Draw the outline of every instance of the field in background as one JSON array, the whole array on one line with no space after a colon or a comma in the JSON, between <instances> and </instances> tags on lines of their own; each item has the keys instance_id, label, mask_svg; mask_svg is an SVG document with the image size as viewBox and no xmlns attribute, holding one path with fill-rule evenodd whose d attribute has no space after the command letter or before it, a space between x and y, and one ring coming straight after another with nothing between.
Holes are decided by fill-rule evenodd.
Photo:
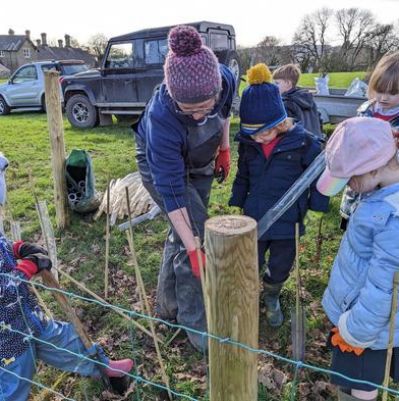
<instances>
[{"instance_id":1,"label":"field in background","mask_svg":"<svg viewBox=\"0 0 399 401\"><path fill-rule=\"evenodd\" d=\"M334 72L328 73L329 79L329 88L347 88L353 80L357 77L362 80L366 75L366 72L360 71L358 72ZM315 78L320 76L320 73L309 73L307 74L303 74L299 82L299 85L305 87L315 87Z\"/></svg>"},{"instance_id":2,"label":"field in background","mask_svg":"<svg viewBox=\"0 0 399 401\"><path fill-rule=\"evenodd\" d=\"M328 73L329 77L329 88L347 88L353 80L357 77L362 79L366 76L366 72L332 72ZM315 87L315 78L321 75L318 73L305 73L307 74L302 74L298 85L302 87ZM247 85L246 81L241 81L240 86L240 94L242 91ZM247 76L243 75L243 79L245 80Z\"/></svg>"}]
</instances>

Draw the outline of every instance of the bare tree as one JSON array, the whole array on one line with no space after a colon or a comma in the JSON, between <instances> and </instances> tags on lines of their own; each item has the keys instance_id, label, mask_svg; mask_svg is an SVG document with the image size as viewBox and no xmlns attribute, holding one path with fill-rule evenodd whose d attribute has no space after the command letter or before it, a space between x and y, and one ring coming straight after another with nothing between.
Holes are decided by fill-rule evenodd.
<instances>
[{"instance_id":1,"label":"bare tree","mask_svg":"<svg viewBox=\"0 0 399 401\"><path fill-rule=\"evenodd\" d=\"M336 10L335 17L341 43L339 54L339 59L343 62L343 66L347 69L352 70L355 64L357 58L371 36L375 24L374 17L370 11L356 8L351 8L347 9Z\"/></svg>"},{"instance_id":2,"label":"bare tree","mask_svg":"<svg viewBox=\"0 0 399 401\"><path fill-rule=\"evenodd\" d=\"M311 14L307 15L303 18L299 27L294 36L293 43L296 61L300 63L303 70L305 70L307 65L311 63L315 65L316 68L324 68L324 60L327 54L328 49L327 40L327 35L330 21L333 11L328 8L323 8Z\"/></svg>"},{"instance_id":3,"label":"bare tree","mask_svg":"<svg viewBox=\"0 0 399 401\"><path fill-rule=\"evenodd\" d=\"M91 53L96 56L98 62L102 62L101 61L105 53L106 47L107 47L108 39L105 35L101 33L97 33L89 38L88 45L88 47Z\"/></svg>"},{"instance_id":4,"label":"bare tree","mask_svg":"<svg viewBox=\"0 0 399 401\"><path fill-rule=\"evenodd\" d=\"M71 47L76 48L81 48L81 46L77 38L71 36L70 39L70 41Z\"/></svg>"},{"instance_id":5,"label":"bare tree","mask_svg":"<svg viewBox=\"0 0 399 401\"><path fill-rule=\"evenodd\" d=\"M257 44L256 48L257 58L261 59L260 61L264 62L270 66L278 65L280 61L279 54L279 49L281 42L279 39L273 36L265 36L263 40Z\"/></svg>"},{"instance_id":6,"label":"bare tree","mask_svg":"<svg viewBox=\"0 0 399 401\"><path fill-rule=\"evenodd\" d=\"M369 37L367 42L368 56L369 54L368 63L369 67L374 67L381 57L388 52L394 51L399 49L399 32L396 32L394 24L376 24L370 32Z\"/></svg>"}]
</instances>

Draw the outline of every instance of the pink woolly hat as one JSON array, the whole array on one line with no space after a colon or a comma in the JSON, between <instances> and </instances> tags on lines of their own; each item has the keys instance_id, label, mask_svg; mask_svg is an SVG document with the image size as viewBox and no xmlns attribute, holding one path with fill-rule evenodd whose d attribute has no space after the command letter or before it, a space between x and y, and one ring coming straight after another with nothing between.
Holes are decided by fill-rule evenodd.
<instances>
[{"instance_id":1,"label":"pink woolly hat","mask_svg":"<svg viewBox=\"0 0 399 401\"><path fill-rule=\"evenodd\" d=\"M317 188L319 192L327 196L333 196L342 190L349 181L351 177L365 174L386 165L392 158L395 154L397 150L391 127L388 122L376 118L366 117L355 117L344 121L337 126L329 140L326 146L325 154L327 167L317 182Z\"/></svg>"},{"instance_id":2,"label":"pink woolly hat","mask_svg":"<svg viewBox=\"0 0 399 401\"><path fill-rule=\"evenodd\" d=\"M174 100L183 103L199 103L210 99L218 94L222 87L222 81L217 58L211 49L203 45L199 34L196 29L190 26L178 26L170 30L168 41L169 51L165 60L164 69L166 85L170 95Z\"/></svg>"}]
</instances>

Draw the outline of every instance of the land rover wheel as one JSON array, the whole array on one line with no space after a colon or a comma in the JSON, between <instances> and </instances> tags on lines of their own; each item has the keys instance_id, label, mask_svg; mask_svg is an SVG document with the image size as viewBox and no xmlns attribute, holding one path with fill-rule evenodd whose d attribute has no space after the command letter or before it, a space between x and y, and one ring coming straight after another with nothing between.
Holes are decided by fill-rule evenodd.
<instances>
[{"instance_id":1,"label":"land rover wheel","mask_svg":"<svg viewBox=\"0 0 399 401\"><path fill-rule=\"evenodd\" d=\"M95 127L98 123L98 111L96 107L91 104L89 99L85 95L77 94L68 99L66 106L66 111L67 117L69 121L74 127L81 128L91 128Z\"/></svg>"}]
</instances>

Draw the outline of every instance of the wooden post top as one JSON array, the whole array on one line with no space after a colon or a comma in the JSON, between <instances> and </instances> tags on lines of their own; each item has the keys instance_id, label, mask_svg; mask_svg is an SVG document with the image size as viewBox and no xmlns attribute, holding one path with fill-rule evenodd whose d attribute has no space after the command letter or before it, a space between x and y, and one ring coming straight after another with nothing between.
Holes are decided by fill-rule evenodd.
<instances>
[{"instance_id":1,"label":"wooden post top","mask_svg":"<svg viewBox=\"0 0 399 401\"><path fill-rule=\"evenodd\" d=\"M238 235L242 235L256 229L257 223L253 218L247 216L237 215L227 215L223 216L219 216L213 217L207 220L205 224L205 229L211 231L213 235L234 236Z\"/></svg>"}]
</instances>

